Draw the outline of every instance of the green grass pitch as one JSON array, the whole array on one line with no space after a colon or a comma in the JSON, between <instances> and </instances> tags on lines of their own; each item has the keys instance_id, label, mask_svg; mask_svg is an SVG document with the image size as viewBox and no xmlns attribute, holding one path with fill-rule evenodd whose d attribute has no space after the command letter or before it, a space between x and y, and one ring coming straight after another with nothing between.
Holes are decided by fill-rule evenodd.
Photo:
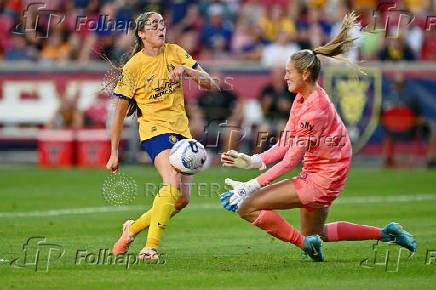
<instances>
[{"instance_id":1,"label":"green grass pitch","mask_svg":"<svg viewBox=\"0 0 436 290\"><path fill-rule=\"evenodd\" d=\"M117 264L94 263L99 249L110 249L121 233L121 225L128 218L136 218L152 204L152 195L145 195L145 183L160 183L159 177L153 168L137 167L122 167L122 171L135 179L138 187L136 200L128 208L113 208L101 198L101 185L108 174L103 170L43 170L33 167L0 169L0 289L45 289L52 288L71 289L144 289L161 288L165 289L222 288L285 289L315 287L319 289L434 289L436 280L436 170L390 170L352 169L345 190L332 207L328 221L343 220L382 227L393 220L399 222L417 238L418 252L407 261L407 253L392 245L380 244L373 249L374 241L324 243L325 263L314 263L302 258L300 249L271 237L234 214L220 208L218 196L204 184L215 182L222 186L226 176L238 180L247 180L257 175L256 171L213 168L197 174L194 179L201 186L194 186L190 205L171 221L161 240L162 263L158 264L130 264L128 270L125 261L119 260ZM23 267L23 245L29 237L44 236L47 244L60 245L64 250L64 256L58 259L59 248L41 244L27 246L27 266ZM280 211L289 223L299 228L298 210ZM144 246L145 234L141 232L129 252L134 255ZM95 253L94 257L82 258L79 265L75 264L77 249L84 255ZM35 258L39 252L38 272L31 263ZM292 171L286 178L294 176L298 171ZM384 259L388 250L389 254L387 264ZM78 214L77 208L87 208ZM48 271L43 271L49 260ZM52 255L46 250L53 247ZM15 257L19 259L10 266ZM367 262L361 263L367 257Z\"/></svg>"}]
</instances>

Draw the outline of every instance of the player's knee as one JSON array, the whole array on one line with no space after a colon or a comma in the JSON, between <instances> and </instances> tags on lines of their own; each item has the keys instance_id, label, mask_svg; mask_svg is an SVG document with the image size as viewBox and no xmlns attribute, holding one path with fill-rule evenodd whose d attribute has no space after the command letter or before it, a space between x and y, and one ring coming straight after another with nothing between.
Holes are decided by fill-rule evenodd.
<instances>
[{"instance_id":1,"label":"player's knee","mask_svg":"<svg viewBox=\"0 0 436 290\"><path fill-rule=\"evenodd\" d=\"M246 219L247 211L242 207L240 208L235 212L241 217L241 218Z\"/></svg>"},{"instance_id":2,"label":"player's knee","mask_svg":"<svg viewBox=\"0 0 436 290\"><path fill-rule=\"evenodd\" d=\"M253 211L248 208L247 208L242 207L237 210L237 214L243 219L248 220L246 221L253 222L256 218L255 214L254 216L254 211Z\"/></svg>"},{"instance_id":3,"label":"player's knee","mask_svg":"<svg viewBox=\"0 0 436 290\"><path fill-rule=\"evenodd\" d=\"M180 210L184 208L188 205L189 201L189 199L185 198L181 198L183 199L177 199L174 206L176 210Z\"/></svg>"}]
</instances>

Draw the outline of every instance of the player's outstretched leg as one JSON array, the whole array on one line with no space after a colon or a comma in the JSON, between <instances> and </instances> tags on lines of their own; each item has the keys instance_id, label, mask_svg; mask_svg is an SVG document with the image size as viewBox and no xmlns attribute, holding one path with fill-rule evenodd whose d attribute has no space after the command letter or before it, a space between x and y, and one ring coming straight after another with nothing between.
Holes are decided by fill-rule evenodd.
<instances>
[{"instance_id":1,"label":"player's outstretched leg","mask_svg":"<svg viewBox=\"0 0 436 290\"><path fill-rule=\"evenodd\" d=\"M127 220L123 225L123 231L121 236L118 241L114 244L112 253L114 254L112 255L121 255L127 252L130 245L134 240L134 235L130 230L130 226L135 222L132 220Z\"/></svg>"},{"instance_id":2,"label":"player's outstretched leg","mask_svg":"<svg viewBox=\"0 0 436 290\"><path fill-rule=\"evenodd\" d=\"M182 176L181 179L180 193L175 203L175 210L172 215L173 216L182 210L189 203L191 191L192 183L192 176ZM140 232L146 229L150 226L151 219L152 209L151 209L146 212L132 224L130 225L130 229L131 233L135 236Z\"/></svg>"},{"instance_id":3,"label":"player's outstretched leg","mask_svg":"<svg viewBox=\"0 0 436 290\"><path fill-rule=\"evenodd\" d=\"M135 235L136 235L143 230L147 229L149 227L151 219L152 210L151 209L141 215L141 217L136 220L130 227L130 231Z\"/></svg>"},{"instance_id":4,"label":"player's outstretched leg","mask_svg":"<svg viewBox=\"0 0 436 290\"><path fill-rule=\"evenodd\" d=\"M126 221L123 225L123 233L119 240L115 244L113 250L113 254L116 255L124 254L128 249L130 245L134 240L135 236L141 231L144 230L150 226L152 213L152 209L150 209L139 218L135 221L131 220ZM191 188L190 185L192 181L192 177L183 176L182 179L187 185L181 189L181 194L179 194L175 202L175 210L171 212L171 217L177 213L187 205L189 201ZM141 250L139 255L140 259L157 259L157 247L146 247Z\"/></svg>"},{"instance_id":5,"label":"player's outstretched leg","mask_svg":"<svg viewBox=\"0 0 436 290\"><path fill-rule=\"evenodd\" d=\"M245 200L241 207L239 208L238 213L242 218L250 222L254 225L264 230L269 234L285 242L289 242L295 245L304 251L315 261L323 261L324 259L321 249L322 243L318 235L304 237L300 232L290 225L276 212L269 209L284 209L299 208L304 207L302 206L291 180L284 180L280 182L263 188Z\"/></svg>"},{"instance_id":6,"label":"player's outstretched leg","mask_svg":"<svg viewBox=\"0 0 436 290\"><path fill-rule=\"evenodd\" d=\"M371 240L380 240L382 237L381 233L381 229L373 226L364 225L360 225L343 221L330 223L325 225L325 232L326 232L323 236L324 240L329 242L342 241L348 241Z\"/></svg>"},{"instance_id":7,"label":"player's outstretched leg","mask_svg":"<svg viewBox=\"0 0 436 290\"><path fill-rule=\"evenodd\" d=\"M323 239L328 242L343 241L377 240L380 240L384 242L390 242L395 243L410 250L415 253L416 249L416 242L412 235L406 231L404 231L399 223L391 223L382 229L373 226L353 224L348 222L341 221L339 222L330 223L325 225L325 232L323 235Z\"/></svg>"},{"instance_id":8,"label":"player's outstretched leg","mask_svg":"<svg viewBox=\"0 0 436 290\"><path fill-rule=\"evenodd\" d=\"M254 225L264 230L269 234L283 241L291 243L302 249L304 244L304 236L297 230L292 226L287 223L277 212L270 210L261 210L258 216L252 223Z\"/></svg>"},{"instance_id":9,"label":"player's outstretched leg","mask_svg":"<svg viewBox=\"0 0 436 290\"><path fill-rule=\"evenodd\" d=\"M150 225L146 243L146 247L150 247L157 248L162 234L164 230L168 224L170 218L176 211L175 207L175 203L179 194L179 190L169 185L164 185L160 190L158 194L155 198L153 204Z\"/></svg>"},{"instance_id":10,"label":"player's outstretched leg","mask_svg":"<svg viewBox=\"0 0 436 290\"><path fill-rule=\"evenodd\" d=\"M287 223L279 214L271 210L261 210L260 214L252 224L264 230L269 234L285 242L291 243L295 245L301 249L310 257L316 262L320 262L324 261L324 257L321 250L322 244L321 238L318 235L304 236L297 230L292 226Z\"/></svg>"}]
</instances>

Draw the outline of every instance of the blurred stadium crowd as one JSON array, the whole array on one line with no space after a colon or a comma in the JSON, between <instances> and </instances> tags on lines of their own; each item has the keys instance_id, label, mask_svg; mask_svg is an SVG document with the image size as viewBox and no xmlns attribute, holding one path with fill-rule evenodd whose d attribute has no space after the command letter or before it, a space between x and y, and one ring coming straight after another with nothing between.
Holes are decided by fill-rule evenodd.
<instances>
[{"instance_id":1,"label":"blurred stadium crowd","mask_svg":"<svg viewBox=\"0 0 436 290\"><path fill-rule=\"evenodd\" d=\"M12 61L26 60L46 62L85 62L95 59L101 59L101 55L106 55L113 60L117 60L133 46L132 30L135 18L143 11L157 11L163 13L167 26L167 41L178 43L199 61L216 60L224 61L243 60L260 61L263 65L272 66L281 62L298 49L316 47L332 38L339 29L342 18L347 11L356 10L360 16L360 22L364 29L354 31L356 36L361 36L358 46L349 56L355 59L370 60L436 60L436 32L424 33L435 20L427 18L435 13L436 0L310 0L298 1L276 0L207 0L199 1L167 0L161 1L121 0L74 0L70 1L54 0L37 1L33 0L0 0L0 59ZM385 38L385 32L393 37ZM414 20L409 24L412 16Z\"/></svg>"}]
</instances>

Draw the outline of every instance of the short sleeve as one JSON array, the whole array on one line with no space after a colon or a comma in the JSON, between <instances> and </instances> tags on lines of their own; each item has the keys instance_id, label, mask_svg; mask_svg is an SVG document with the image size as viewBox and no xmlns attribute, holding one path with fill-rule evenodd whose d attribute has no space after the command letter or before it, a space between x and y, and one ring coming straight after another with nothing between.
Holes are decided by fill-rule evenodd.
<instances>
[{"instance_id":1,"label":"short sleeve","mask_svg":"<svg viewBox=\"0 0 436 290\"><path fill-rule=\"evenodd\" d=\"M131 69L124 65L122 73L120 77L114 90L113 95L126 100L129 100L133 98L135 93L136 87L136 83L135 79L134 74Z\"/></svg>"},{"instance_id":2,"label":"short sleeve","mask_svg":"<svg viewBox=\"0 0 436 290\"><path fill-rule=\"evenodd\" d=\"M194 69L196 69L198 66L198 62L192 58L192 57L186 50L181 47L177 45L175 45L176 49L176 52L179 58L181 66L182 65L186 65Z\"/></svg>"}]
</instances>

